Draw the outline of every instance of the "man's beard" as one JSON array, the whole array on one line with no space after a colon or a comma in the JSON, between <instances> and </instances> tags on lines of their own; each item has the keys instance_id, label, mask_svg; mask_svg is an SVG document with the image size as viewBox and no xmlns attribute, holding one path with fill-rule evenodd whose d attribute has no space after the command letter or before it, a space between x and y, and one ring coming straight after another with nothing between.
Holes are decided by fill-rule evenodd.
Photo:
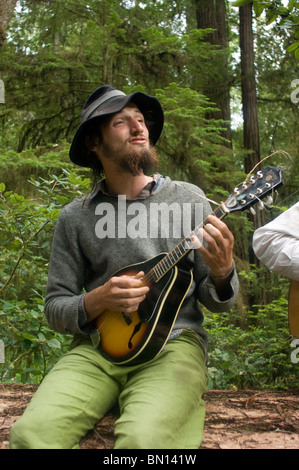
<instances>
[{"instance_id":1,"label":"man's beard","mask_svg":"<svg viewBox=\"0 0 299 470\"><path fill-rule=\"evenodd\" d=\"M149 148L133 149L129 151L124 151L120 149L115 149L109 148L109 158L116 163L117 163L118 167L124 171L131 173L133 176L137 176L142 172L145 174L156 170L158 165L156 150L154 147L150 146Z\"/></svg>"}]
</instances>

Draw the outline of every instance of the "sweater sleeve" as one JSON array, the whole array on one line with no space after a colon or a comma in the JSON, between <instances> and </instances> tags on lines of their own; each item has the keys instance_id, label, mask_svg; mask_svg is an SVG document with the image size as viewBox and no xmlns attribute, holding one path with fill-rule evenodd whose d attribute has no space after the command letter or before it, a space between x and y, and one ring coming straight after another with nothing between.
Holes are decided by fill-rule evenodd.
<instances>
[{"instance_id":1,"label":"sweater sleeve","mask_svg":"<svg viewBox=\"0 0 299 470\"><path fill-rule=\"evenodd\" d=\"M45 302L45 314L50 326L55 330L61 333L80 334L91 334L91 326L83 327L84 321L83 297L84 295L83 289L86 269L86 261L79 244L79 236L76 232L75 226L71 222L68 217L67 208L64 208L60 214L55 229L52 247L49 270Z\"/></svg>"},{"instance_id":2,"label":"sweater sleeve","mask_svg":"<svg viewBox=\"0 0 299 470\"><path fill-rule=\"evenodd\" d=\"M198 299L206 308L212 312L222 312L230 310L233 306L237 298L239 291L239 282L237 273L235 267L232 276L230 280L230 284L229 288L230 294L226 299L220 299L218 295L214 284L210 275L206 276L200 285L198 292Z\"/></svg>"}]
</instances>

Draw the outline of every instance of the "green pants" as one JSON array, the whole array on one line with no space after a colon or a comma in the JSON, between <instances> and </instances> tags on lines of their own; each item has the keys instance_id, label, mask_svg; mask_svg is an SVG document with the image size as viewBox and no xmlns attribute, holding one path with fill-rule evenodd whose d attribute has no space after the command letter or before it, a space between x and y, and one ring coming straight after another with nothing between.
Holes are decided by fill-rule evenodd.
<instances>
[{"instance_id":1,"label":"green pants","mask_svg":"<svg viewBox=\"0 0 299 470\"><path fill-rule=\"evenodd\" d=\"M205 412L205 407L202 395L206 390L206 369L203 351L196 334L188 329L179 337L170 341L157 358L144 364L135 366L116 366L103 359L99 352L90 344L81 344L75 347L61 359L42 382L22 417L13 426L11 431L10 448L57 449L78 448L80 440L115 404L119 403L120 417L115 424L115 449L197 449L202 441Z\"/></svg>"}]
</instances>

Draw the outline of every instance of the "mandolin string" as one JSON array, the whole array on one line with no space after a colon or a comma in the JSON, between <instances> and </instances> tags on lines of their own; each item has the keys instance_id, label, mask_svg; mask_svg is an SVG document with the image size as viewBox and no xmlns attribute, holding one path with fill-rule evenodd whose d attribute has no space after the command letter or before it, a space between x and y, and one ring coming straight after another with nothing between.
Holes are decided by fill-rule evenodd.
<instances>
[{"instance_id":1,"label":"mandolin string","mask_svg":"<svg viewBox=\"0 0 299 470\"><path fill-rule=\"evenodd\" d=\"M98 327L98 331L101 332L107 323L111 323L111 321L116 320L118 320L117 319L119 315L119 311L113 311L109 309L108 315L107 312L103 318L102 316L102 321L100 327Z\"/></svg>"},{"instance_id":2,"label":"mandolin string","mask_svg":"<svg viewBox=\"0 0 299 470\"><path fill-rule=\"evenodd\" d=\"M245 182L247 182L250 176L261 163L275 155L281 153L286 159L290 158L290 156L286 151L280 150L278 150L265 157L256 164L251 170L246 177Z\"/></svg>"},{"instance_id":3,"label":"mandolin string","mask_svg":"<svg viewBox=\"0 0 299 470\"><path fill-rule=\"evenodd\" d=\"M196 232L201 228L207 223L207 218L201 223L188 235L177 245L156 264L144 277L148 281L158 282L172 267L190 251L190 247L186 248L192 239ZM214 213L216 216L216 211Z\"/></svg>"},{"instance_id":4,"label":"mandolin string","mask_svg":"<svg viewBox=\"0 0 299 470\"><path fill-rule=\"evenodd\" d=\"M204 227L204 225L208 223L206 218L205 220L195 227L195 229L191 232L177 245L156 264L144 277L147 280L151 280L155 282L159 281L171 268L191 250L191 248L189 245L193 238L196 233L199 229ZM220 218L224 217L225 213L221 210L221 217L218 217L217 212L221 207L221 203L213 213L216 217ZM161 274L159 274L159 270Z\"/></svg>"}]
</instances>

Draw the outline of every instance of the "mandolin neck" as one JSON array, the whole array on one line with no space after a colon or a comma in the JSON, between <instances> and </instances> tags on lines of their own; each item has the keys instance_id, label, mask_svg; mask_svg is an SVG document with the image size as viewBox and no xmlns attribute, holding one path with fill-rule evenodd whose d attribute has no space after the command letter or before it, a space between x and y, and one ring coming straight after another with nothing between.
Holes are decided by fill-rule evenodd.
<instances>
[{"instance_id":1,"label":"mandolin neck","mask_svg":"<svg viewBox=\"0 0 299 470\"><path fill-rule=\"evenodd\" d=\"M206 219L201 223L191 232L182 240L151 269L145 276L145 282L150 284L158 281L184 257L194 246L193 238L197 236L198 230L203 227L210 222ZM229 212L224 204L220 204L213 213L217 218L222 219Z\"/></svg>"}]
</instances>

